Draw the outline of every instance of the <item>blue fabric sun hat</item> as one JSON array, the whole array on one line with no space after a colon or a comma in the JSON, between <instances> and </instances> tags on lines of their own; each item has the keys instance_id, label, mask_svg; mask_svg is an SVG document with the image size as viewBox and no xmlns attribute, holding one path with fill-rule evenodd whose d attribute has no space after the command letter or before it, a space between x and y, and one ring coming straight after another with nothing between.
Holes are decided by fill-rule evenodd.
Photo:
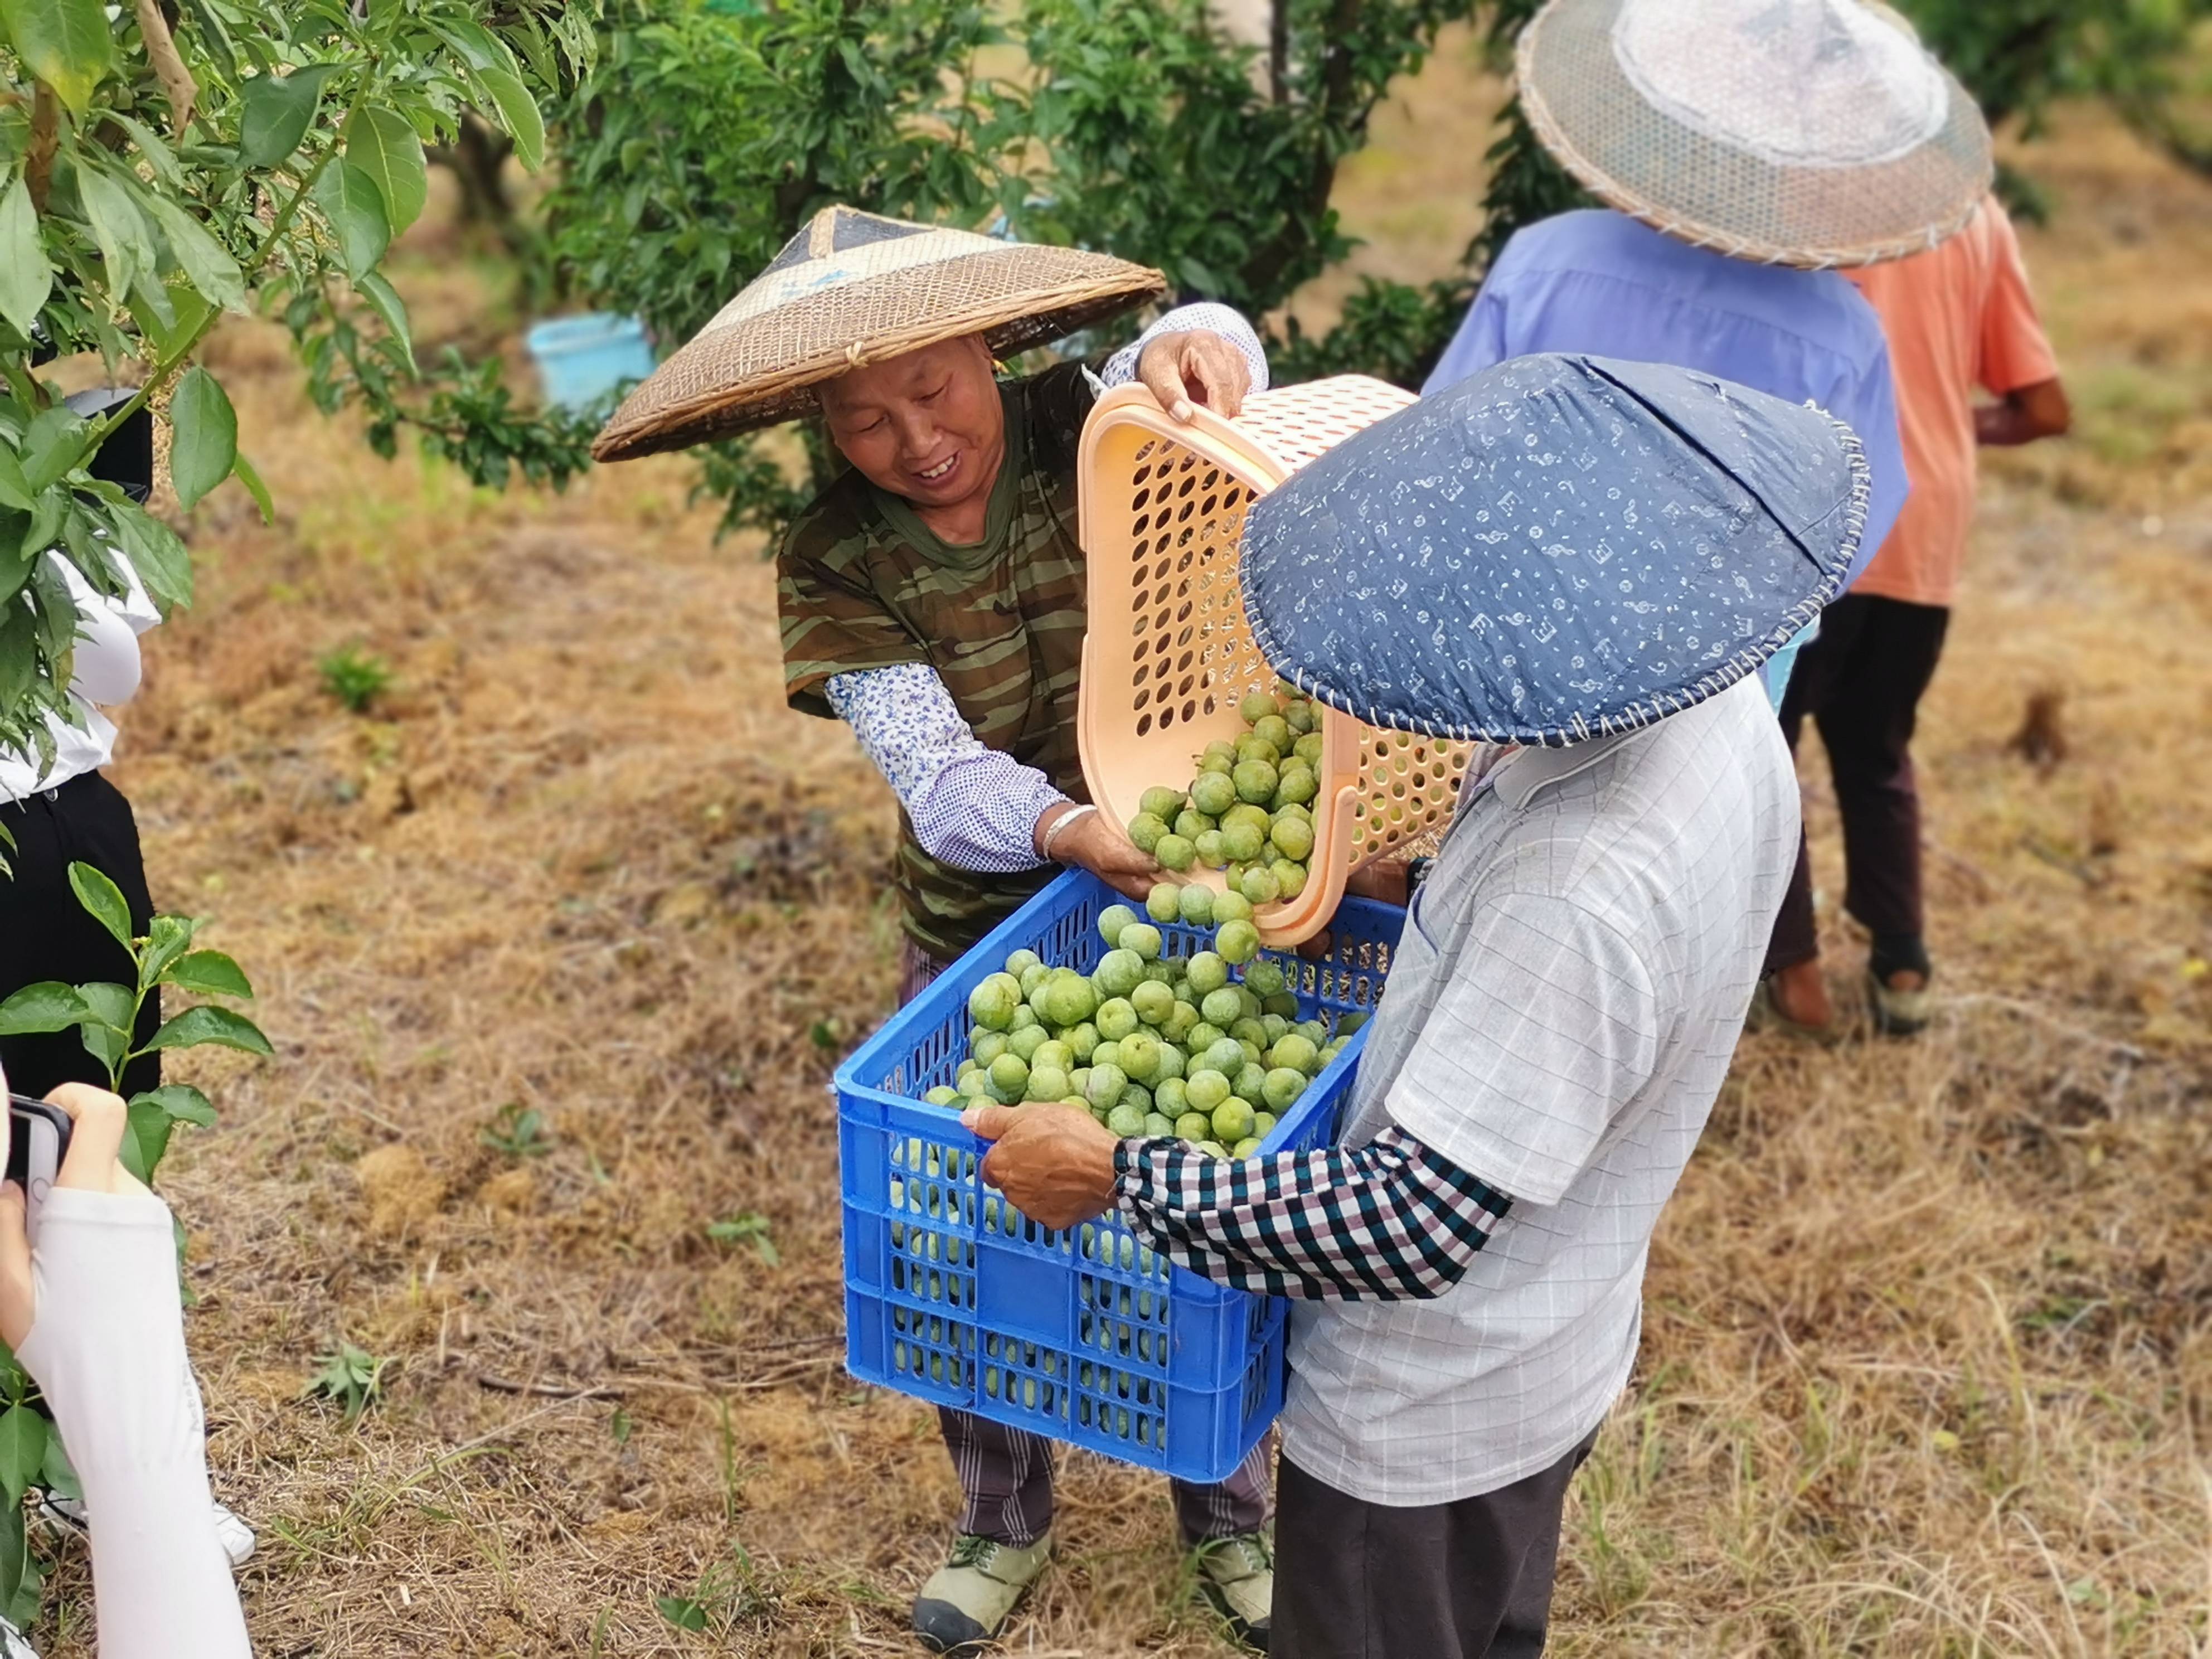
<instances>
[{"instance_id":1,"label":"blue fabric sun hat","mask_svg":"<svg viewBox=\"0 0 2212 1659\"><path fill-rule=\"evenodd\" d=\"M1314 697L1370 724L1443 737L1553 746L1642 726L1696 703L1751 673L1817 616L1845 576L1864 525L1869 471L1850 428L1827 416L1700 373L1575 355L1539 355L1509 361L1407 407L1333 448L1252 506L1242 537L1240 571L1243 605L1256 644L1276 670Z\"/></svg>"}]
</instances>

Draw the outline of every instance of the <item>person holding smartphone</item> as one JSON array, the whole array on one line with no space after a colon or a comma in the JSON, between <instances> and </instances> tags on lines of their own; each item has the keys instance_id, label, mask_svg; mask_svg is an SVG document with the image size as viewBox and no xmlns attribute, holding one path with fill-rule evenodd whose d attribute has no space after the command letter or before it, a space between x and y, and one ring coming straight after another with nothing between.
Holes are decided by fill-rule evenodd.
<instances>
[{"instance_id":1,"label":"person holding smartphone","mask_svg":"<svg viewBox=\"0 0 2212 1659\"><path fill-rule=\"evenodd\" d=\"M118 730L108 714L136 696L143 678L139 639L161 622L160 611L126 561L114 558L125 577L122 593L97 593L69 559L51 550L40 555L70 593L79 616L70 695L76 719L48 718L51 757L0 746L0 854L9 868L0 878L0 938L27 945L0 956L0 1000L35 981L133 981L136 971L126 950L79 903L68 877L69 865L81 861L103 872L123 894L135 932L143 933L154 912L137 824L130 803L103 772L112 759ZM0 1058L25 1092L37 1097L64 1081L102 1082L106 1070L70 1030L0 1036ZM153 476L153 416L142 409L105 441L91 465L95 476L119 484L138 502L148 499ZM160 1053L133 1059L122 1080L133 1094L160 1085ZM126 387L72 396L70 407L88 418L134 394ZM143 1048L161 1021L157 994L145 998L132 1044Z\"/></svg>"},{"instance_id":2,"label":"person holding smartphone","mask_svg":"<svg viewBox=\"0 0 2212 1659\"><path fill-rule=\"evenodd\" d=\"M34 1176L30 1194L13 1178L0 1187L0 1336L40 1385L82 1482L88 1510L100 1659L250 1659L251 1648L225 1548L212 1524L201 1403L185 1351L172 1217L166 1204L121 1167L118 1154L127 1120L125 1101L108 1091L69 1082L46 1097L71 1120L72 1133L50 1188ZM0 1654L12 1659L32 1654L19 1635L0 1625ZM15 1127L12 1109L0 1129L0 1158Z\"/></svg>"}]
</instances>

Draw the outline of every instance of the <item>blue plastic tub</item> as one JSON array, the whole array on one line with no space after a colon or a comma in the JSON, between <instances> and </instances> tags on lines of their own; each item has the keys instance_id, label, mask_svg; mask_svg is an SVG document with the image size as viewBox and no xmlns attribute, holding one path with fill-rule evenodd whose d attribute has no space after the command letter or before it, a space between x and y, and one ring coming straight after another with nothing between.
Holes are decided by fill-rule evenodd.
<instances>
[{"instance_id":1,"label":"blue plastic tub","mask_svg":"<svg viewBox=\"0 0 2212 1659\"><path fill-rule=\"evenodd\" d=\"M657 364L639 319L603 313L556 319L532 325L526 337L548 402L577 413L604 406L623 387L650 376Z\"/></svg>"},{"instance_id":2,"label":"blue plastic tub","mask_svg":"<svg viewBox=\"0 0 2212 1659\"><path fill-rule=\"evenodd\" d=\"M849 1369L856 1377L1191 1481L1218 1482L1236 1468L1280 1412L1285 1379L1285 1303L1223 1287L1166 1263L1116 1220L1054 1233L1026 1218L980 1180L983 1144L959 1125L957 1108L927 1105L917 1097L953 1076L967 1048L969 993L1018 948L1032 949L1048 963L1092 970L1104 951L1096 918L1121 897L1089 873L1075 870L1055 880L890 1019L836 1071ZM1335 917L1331 954L1319 962L1273 952L1299 996L1302 1015L1372 1010L1405 914L1389 906L1351 897ZM1269 1151L1325 1145L1333 1133L1366 1038L1364 1029L1285 1115L1265 1144ZM1170 955L1206 947L1199 929L1164 927Z\"/></svg>"}]
</instances>

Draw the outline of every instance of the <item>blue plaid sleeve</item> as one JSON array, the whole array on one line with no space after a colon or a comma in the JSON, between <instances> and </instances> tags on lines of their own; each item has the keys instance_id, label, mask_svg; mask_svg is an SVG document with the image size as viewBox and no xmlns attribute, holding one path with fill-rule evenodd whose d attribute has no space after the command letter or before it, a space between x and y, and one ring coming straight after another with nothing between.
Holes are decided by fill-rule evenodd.
<instances>
[{"instance_id":1,"label":"blue plaid sleeve","mask_svg":"<svg viewBox=\"0 0 2212 1659\"><path fill-rule=\"evenodd\" d=\"M1217 1158L1164 1138L1124 1140L1116 1150L1116 1195L1122 1215L1177 1265L1238 1289L1311 1299L1432 1299L1458 1282L1510 1207L1510 1200L1401 1130L1389 1127L1366 1146L1281 1152L1241 1161Z\"/></svg>"}]
</instances>

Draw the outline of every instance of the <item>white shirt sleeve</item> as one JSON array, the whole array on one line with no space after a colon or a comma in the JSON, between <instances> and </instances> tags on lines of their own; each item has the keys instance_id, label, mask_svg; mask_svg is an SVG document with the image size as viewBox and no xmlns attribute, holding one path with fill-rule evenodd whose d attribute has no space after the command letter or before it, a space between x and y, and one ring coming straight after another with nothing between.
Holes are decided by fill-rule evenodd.
<instances>
[{"instance_id":1,"label":"white shirt sleeve","mask_svg":"<svg viewBox=\"0 0 2212 1659\"><path fill-rule=\"evenodd\" d=\"M251 1649L228 1559L213 1528L202 1407L185 1350L171 1212L160 1199L55 1188L41 1203L33 1261L37 1316L17 1357L40 1383L83 1488L88 1512L100 1659L250 1659Z\"/></svg>"},{"instance_id":2,"label":"white shirt sleeve","mask_svg":"<svg viewBox=\"0 0 2212 1659\"><path fill-rule=\"evenodd\" d=\"M1037 867L1045 862L1035 853L1035 823L1046 809L1067 799L1041 772L981 743L963 717L939 674L926 664L905 664L832 676L823 685L824 696L898 796L924 851L960 869L1006 873Z\"/></svg>"},{"instance_id":3,"label":"white shirt sleeve","mask_svg":"<svg viewBox=\"0 0 2212 1659\"><path fill-rule=\"evenodd\" d=\"M1252 375L1251 392L1267 391L1270 384L1268 367L1261 342L1249 321L1233 307L1218 302L1200 302L1173 308L1152 325L1135 340L1110 356L1097 378L1102 386L1110 389L1133 381L1143 349L1155 338L1170 332L1210 331L1227 338L1245 358Z\"/></svg>"},{"instance_id":4,"label":"white shirt sleeve","mask_svg":"<svg viewBox=\"0 0 2212 1659\"><path fill-rule=\"evenodd\" d=\"M114 598L97 593L69 560L48 553L78 610L79 618L71 691L88 704L112 708L128 702L139 688L143 670L137 638L159 623L160 616L134 572L125 563L126 592Z\"/></svg>"}]
</instances>

